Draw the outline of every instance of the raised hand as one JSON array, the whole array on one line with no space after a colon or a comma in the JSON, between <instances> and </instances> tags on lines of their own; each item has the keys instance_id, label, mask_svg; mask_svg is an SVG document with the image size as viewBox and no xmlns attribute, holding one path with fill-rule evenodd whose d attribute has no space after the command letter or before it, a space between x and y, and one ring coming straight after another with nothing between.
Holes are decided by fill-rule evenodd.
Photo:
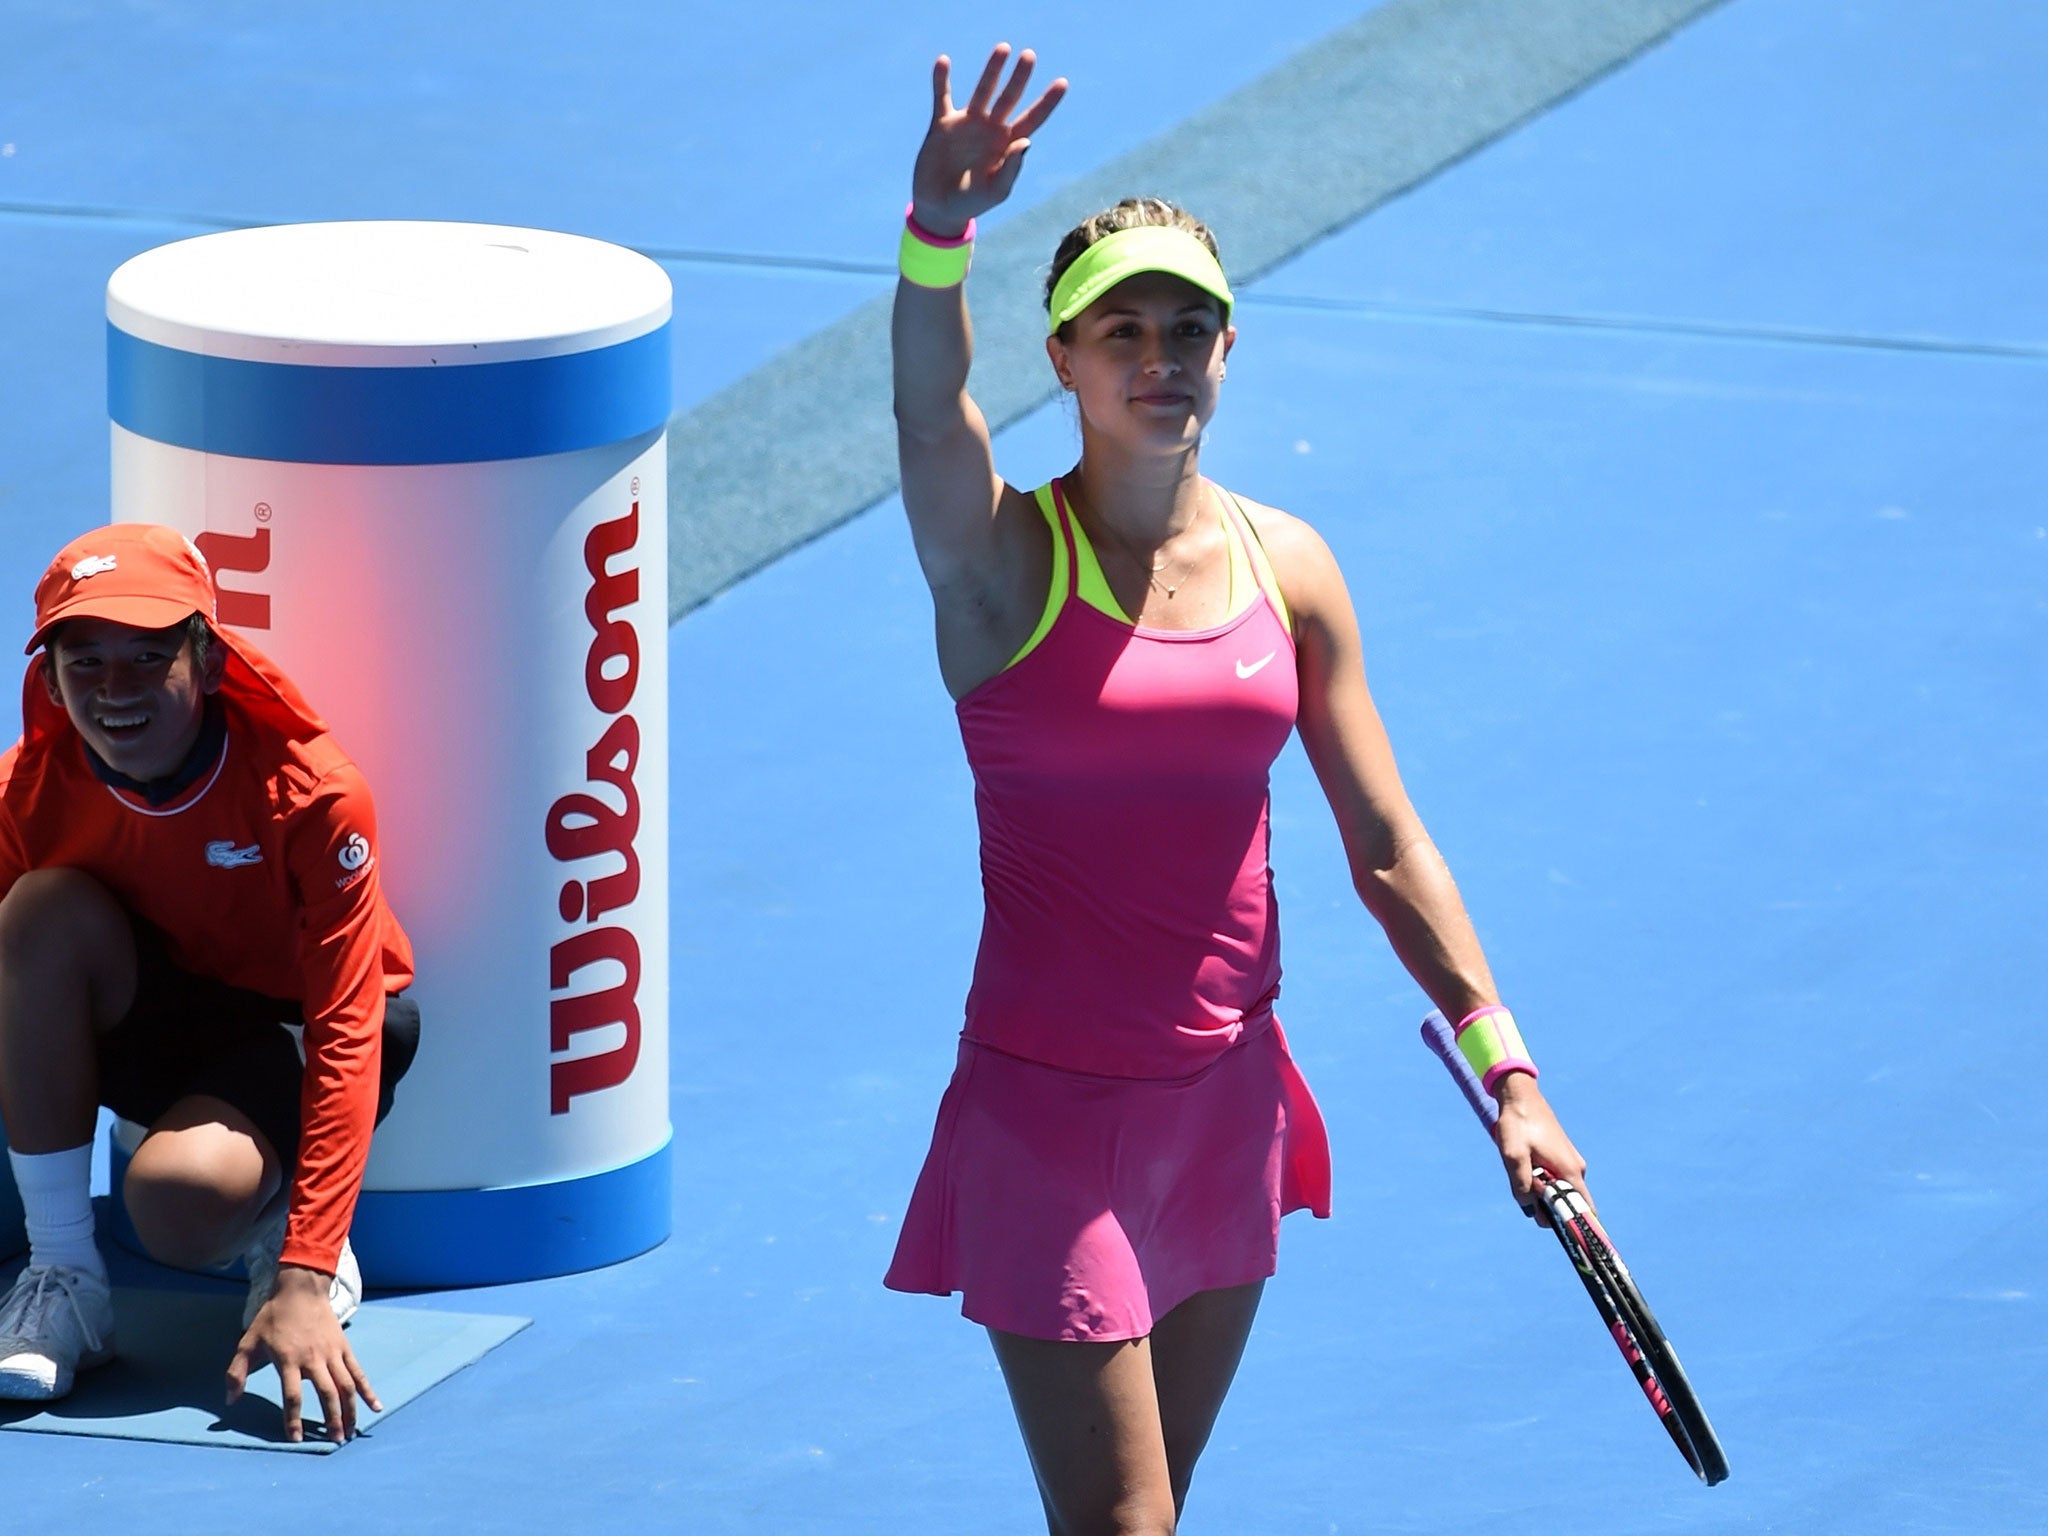
<instances>
[{"instance_id":1,"label":"raised hand","mask_svg":"<svg viewBox=\"0 0 2048 1536\"><path fill-rule=\"evenodd\" d=\"M1011 52L1008 43L996 44L965 107L953 107L950 90L951 62L941 54L933 69L933 115L913 170L913 203L915 220L932 234L950 238L961 234L970 220L1005 201L1016 179L1032 134L1044 123L1067 91L1066 79L1056 79L1021 116L1017 113L1034 69L1035 55L1028 49L1018 54L1006 84L1003 77Z\"/></svg>"}]
</instances>

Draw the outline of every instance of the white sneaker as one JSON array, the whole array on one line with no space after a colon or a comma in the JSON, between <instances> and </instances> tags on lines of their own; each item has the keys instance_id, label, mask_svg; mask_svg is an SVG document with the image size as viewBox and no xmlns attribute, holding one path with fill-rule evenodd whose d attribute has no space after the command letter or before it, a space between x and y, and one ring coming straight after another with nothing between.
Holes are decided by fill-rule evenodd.
<instances>
[{"instance_id":1,"label":"white sneaker","mask_svg":"<svg viewBox=\"0 0 2048 1536\"><path fill-rule=\"evenodd\" d=\"M241 1256L250 1283L241 1323L246 1331L260 1310L275 1292L280 1255L285 1236L288 1212L281 1203L275 1215L261 1223L252 1233ZM363 1287L360 1268L346 1237L330 1284L329 1299L337 1324L346 1325L360 1306Z\"/></svg>"},{"instance_id":2,"label":"white sneaker","mask_svg":"<svg viewBox=\"0 0 2048 1536\"><path fill-rule=\"evenodd\" d=\"M64 1265L25 1268L0 1305L0 1399L39 1401L63 1398L72 1390L76 1371L104 1364L113 1357L114 1315L108 1282L97 1274Z\"/></svg>"}]
</instances>

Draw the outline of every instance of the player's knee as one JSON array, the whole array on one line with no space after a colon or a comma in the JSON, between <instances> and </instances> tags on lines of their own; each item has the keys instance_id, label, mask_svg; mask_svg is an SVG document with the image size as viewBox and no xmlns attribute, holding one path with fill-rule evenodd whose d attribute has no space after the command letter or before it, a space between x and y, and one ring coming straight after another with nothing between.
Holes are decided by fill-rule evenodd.
<instances>
[{"instance_id":1,"label":"player's knee","mask_svg":"<svg viewBox=\"0 0 2048 1536\"><path fill-rule=\"evenodd\" d=\"M1147 1502L1143 1507L1118 1509L1113 1526L1106 1528L1116 1536L1174 1536L1177 1524L1174 1510L1170 1505L1162 1506Z\"/></svg>"},{"instance_id":2,"label":"player's knee","mask_svg":"<svg viewBox=\"0 0 2048 1536\"><path fill-rule=\"evenodd\" d=\"M1174 1536L1177 1524L1176 1512L1172 1503L1145 1490L1129 1490L1109 1508L1086 1513L1064 1512L1064 1516L1049 1509L1049 1523L1058 1536Z\"/></svg>"},{"instance_id":3,"label":"player's knee","mask_svg":"<svg viewBox=\"0 0 2048 1536\"><path fill-rule=\"evenodd\" d=\"M1140 1479L1137 1485L1111 1489L1098 1486L1083 1494L1069 1488L1063 1494L1042 1489L1049 1530L1056 1536L1173 1536L1177 1526L1177 1505L1164 1488L1154 1486L1149 1479Z\"/></svg>"}]
</instances>

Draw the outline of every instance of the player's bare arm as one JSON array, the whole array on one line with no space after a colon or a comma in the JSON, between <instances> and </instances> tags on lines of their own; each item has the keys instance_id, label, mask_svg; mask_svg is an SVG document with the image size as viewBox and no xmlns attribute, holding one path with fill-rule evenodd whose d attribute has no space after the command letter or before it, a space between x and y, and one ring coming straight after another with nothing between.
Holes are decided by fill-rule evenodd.
<instances>
[{"instance_id":1,"label":"player's bare arm","mask_svg":"<svg viewBox=\"0 0 2048 1536\"><path fill-rule=\"evenodd\" d=\"M973 342L964 284L928 287L906 278L899 281L892 321L892 357L902 494L921 568L934 597L942 674L956 698L999 667L1031 627L1034 590L1041 599L1050 548L1031 500L1005 485L995 471L986 420L966 390ZM1008 44L993 49L964 105L951 99L951 61L942 55L932 69L932 117L913 167L910 219L926 236L957 241L976 218L1005 201L1016 181L1033 133L1047 120L1065 92L1065 81L1056 81L1023 107L1036 62L1029 49L1012 59Z\"/></svg>"},{"instance_id":2,"label":"player's bare arm","mask_svg":"<svg viewBox=\"0 0 2048 1536\"><path fill-rule=\"evenodd\" d=\"M1453 1020L1501 1000L1477 936L1448 868L1406 795L1386 732L1368 689L1356 615L1341 572L1327 545L1307 523L1273 509L1259 508L1253 514L1294 616L1302 691L1298 732L1335 816L1360 899L1380 924L1398 958L1435 1005ZM1496 1080L1501 1114L1495 1137L1513 1194L1524 1209L1534 1209L1534 1169L1539 1166L1583 1186L1585 1164L1532 1077L1513 1071Z\"/></svg>"}]
</instances>

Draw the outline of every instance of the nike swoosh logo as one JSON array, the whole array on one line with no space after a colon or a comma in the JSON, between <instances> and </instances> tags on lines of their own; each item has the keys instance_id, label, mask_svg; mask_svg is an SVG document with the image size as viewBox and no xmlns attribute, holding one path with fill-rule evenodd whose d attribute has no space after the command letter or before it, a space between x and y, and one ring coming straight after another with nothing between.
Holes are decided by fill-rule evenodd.
<instances>
[{"instance_id":1,"label":"nike swoosh logo","mask_svg":"<svg viewBox=\"0 0 2048 1536\"><path fill-rule=\"evenodd\" d=\"M1250 679L1271 661L1278 652L1271 652L1254 662L1248 664L1241 660L1236 662L1236 675L1241 679Z\"/></svg>"}]
</instances>

